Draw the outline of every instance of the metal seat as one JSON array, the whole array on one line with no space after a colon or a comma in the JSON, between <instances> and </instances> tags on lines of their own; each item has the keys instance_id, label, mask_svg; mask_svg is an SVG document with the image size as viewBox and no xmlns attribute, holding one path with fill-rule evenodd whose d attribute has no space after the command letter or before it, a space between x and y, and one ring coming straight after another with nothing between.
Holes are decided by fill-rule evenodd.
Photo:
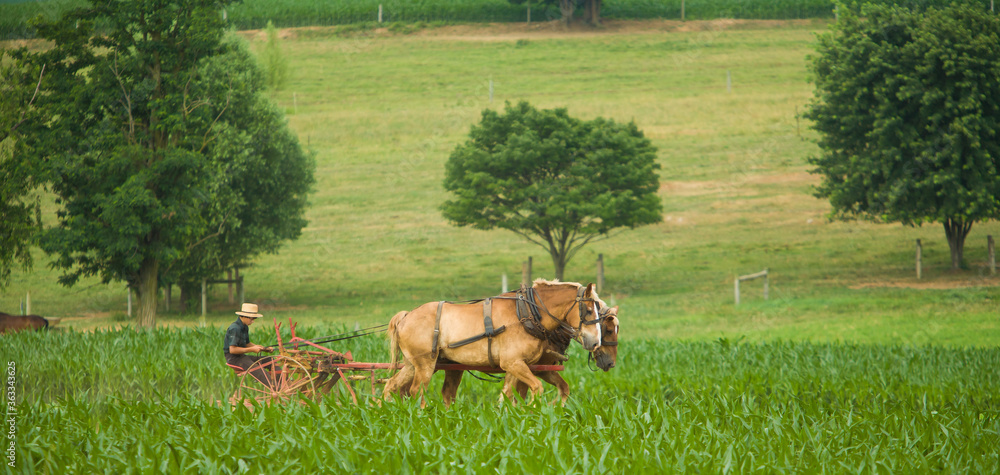
<instances>
[{"instance_id":1,"label":"metal seat","mask_svg":"<svg viewBox=\"0 0 1000 475\"><path fill-rule=\"evenodd\" d=\"M246 373L245 369L241 367L227 363L226 363L228 367L230 367L235 372L236 376L241 377Z\"/></svg>"}]
</instances>

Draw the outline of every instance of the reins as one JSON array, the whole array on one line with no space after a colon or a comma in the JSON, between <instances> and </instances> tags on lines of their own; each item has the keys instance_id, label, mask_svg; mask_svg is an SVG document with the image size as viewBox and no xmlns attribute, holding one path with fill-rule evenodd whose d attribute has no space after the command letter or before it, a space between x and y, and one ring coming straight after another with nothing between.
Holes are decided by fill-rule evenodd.
<instances>
[{"instance_id":1,"label":"reins","mask_svg":"<svg viewBox=\"0 0 1000 475\"><path fill-rule=\"evenodd\" d=\"M346 340L352 339L383 332L388 326L388 324L383 324L352 331L339 334L317 337L313 339L301 340L291 343L292 349L297 349L300 344L307 342L316 344L320 344ZM265 345L267 346L275 346L276 344Z\"/></svg>"}]
</instances>

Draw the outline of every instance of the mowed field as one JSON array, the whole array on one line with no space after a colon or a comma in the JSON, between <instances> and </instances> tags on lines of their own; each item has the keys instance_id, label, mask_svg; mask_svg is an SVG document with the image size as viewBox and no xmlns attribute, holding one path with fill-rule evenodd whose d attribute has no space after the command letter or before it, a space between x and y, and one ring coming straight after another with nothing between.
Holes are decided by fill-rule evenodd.
<instances>
[{"instance_id":1,"label":"mowed field","mask_svg":"<svg viewBox=\"0 0 1000 475\"><path fill-rule=\"evenodd\" d=\"M126 327L124 285L86 281L71 289L62 289L40 253L33 273L19 273L0 299L0 310L14 311L29 290L34 314L63 317L60 331L4 336L0 352L16 391L16 464L7 473L182 472L284 473L289 471L499 473L774 473L996 473L1000 464L1000 384L995 278L986 268L986 236L1000 231L995 222L974 227L966 246L967 269L949 271L947 246L940 226L914 227L826 221L829 205L812 197L806 157L818 152L807 123L795 119L812 97L806 62L823 22L609 22L603 30L563 30L554 24L451 26L402 34L379 30L340 34L333 28L288 29L281 34L292 71L289 87L275 97L303 142L317 153L317 184L303 237L246 270L248 300L260 303L266 315L253 329L253 341L272 343L271 317L296 319L305 338L386 322L396 312L432 300L474 298L498 294L503 273L517 285L523 259L533 256L536 277L551 277L552 264L544 253L512 234L453 228L441 218L443 165L484 109L524 99L539 107L566 107L573 116L633 121L659 146L664 222L621 233L582 250L567 268L567 280L593 281L598 253L608 267L605 299L621 306L621 343L617 366L609 372L590 372L584 351L574 342L564 375L573 393L566 407L550 406L552 387L533 405L496 404L500 386L465 377L455 406L447 410L440 402L441 375L433 378L426 410L413 401L352 406L341 392L319 401L247 410L221 405L237 384L217 353L224 327L234 318L222 285L213 287L208 318L175 310L161 313L156 331L138 332ZM332 345L362 361L387 361L385 341L375 335ZM733 277L770 268L770 300L763 301L760 281L744 284L742 305L733 306ZM924 279L914 278L914 240L924 241ZM247 31L241 34L259 48L264 34Z\"/></svg>"},{"instance_id":2,"label":"mowed field","mask_svg":"<svg viewBox=\"0 0 1000 475\"><path fill-rule=\"evenodd\" d=\"M453 228L437 210L447 195L442 186L445 160L486 108L503 109L505 101L527 101L539 107L566 107L575 117L634 121L659 148L664 220L658 225L620 232L581 251L568 266L566 280L594 282L597 254L605 256L607 287L603 296L622 306L623 338L640 335L677 339L735 338L990 345L1000 341L995 315L996 279L986 268L986 235L998 233L996 222L974 226L966 245L967 270L951 272L942 227L827 221L829 205L810 194L817 181L805 159L818 151L807 123L797 118L811 98L807 58L826 23L818 21L762 22L720 20L708 22L608 22L602 30L565 29L557 23L450 26L400 34L381 29L347 33L332 27L282 30L283 46L291 69L291 82L274 99L287 111L290 125L317 157L317 183L303 237L245 270L247 300L260 303L269 316L294 317L308 323L379 324L396 312L430 300L476 298L499 293L503 273L517 286L523 261L533 256L534 277L552 278L552 264L545 252L509 232ZM127 324L124 285L84 281L70 289L60 287L41 252L32 273L18 273L0 298L0 310L15 313L29 290L34 313L65 318L60 326L87 328ZM763 302L761 281L744 284L743 306L733 306L733 277L770 268L770 301ZM232 316L224 286L213 286L208 324L224 325ZM197 313L180 314L175 290L172 311L161 313L160 322L170 325L199 324ZM916 238L924 242L924 278L916 280L913 255ZM255 48L264 44L263 32L243 32Z\"/></svg>"}]
</instances>

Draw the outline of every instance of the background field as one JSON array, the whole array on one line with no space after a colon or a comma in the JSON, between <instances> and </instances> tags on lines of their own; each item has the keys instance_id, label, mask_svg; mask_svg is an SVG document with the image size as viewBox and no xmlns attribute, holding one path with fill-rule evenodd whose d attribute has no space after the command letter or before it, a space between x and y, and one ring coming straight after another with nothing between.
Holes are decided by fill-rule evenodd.
<instances>
[{"instance_id":1,"label":"background field","mask_svg":"<svg viewBox=\"0 0 1000 475\"><path fill-rule=\"evenodd\" d=\"M503 272L516 283L523 259L533 255L536 276L551 277L550 259L512 234L452 228L441 217L443 164L484 109L523 99L541 107L567 107L573 116L634 120L659 148L665 217L663 223L619 234L583 250L566 269L569 280L592 281L598 252L607 262L607 299L622 306L619 365L608 373L588 371L584 352L572 344L565 375L573 393L566 408L496 406L498 386L466 377L453 410L441 407L436 376L427 410L413 402L353 407L334 396L317 404L235 411L214 403L229 396L237 383L217 354L222 330L234 317L223 286L213 287L209 318L172 311L160 315L156 331L136 332L126 325L124 285L86 281L71 289L60 288L41 253L34 272L15 274L13 286L0 295L0 310L15 311L29 289L34 313L63 318L61 331L3 336L0 361L16 362L18 468L53 473L219 471L264 473L300 470L451 472L668 472L997 472L1000 425L996 278L985 269L986 235L1000 232L996 222L974 227L966 246L967 270L950 272L947 243L939 226L912 227L825 221L828 205L810 196L813 178L804 159L817 151L807 124L797 119L812 94L805 65L822 22L611 22L601 31L564 30L556 24L453 26L424 29L310 28L282 32L293 81L274 98L287 112L291 126L317 155L317 184L304 237L246 270L248 300L260 303L267 317L254 327L253 340L270 343L269 318L296 318L304 337L386 322L395 311L430 301L497 294ZM759 282L744 285L743 306L732 305L732 278L770 268L772 300L762 301ZM342 344L361 361L386 361L385 343L374 336ZM914 279L913 240L924 240L924 280ZM258 47L264 35L248 31L241 34Z\"/></svg>"},{"instance_id":2,"label":"background field","mask_svg":"<svg viewBox=\"0 0 1000 475\"><path fill-rule=\"evenodd\" d=\"M640 335L677 339L739 338L970 345L995 345L1000 339L996 316L996 279L985 267L987 234L999 234L996 222L974 226L966 245L967 270L949 271L947 243L938 224L914 228L858 222L827 222L828 204L810 196L815 180L804 160L817 151L807 123L796 118L811 98L806 58L824 22L756 22L724 20L709 22L610 22L603 32L566 31L556 24L440 27L399 34L380 29L349 33L333 28L286 30L283 42L293 75L288 88L275 96L302 142L317 153L317 184L303 237L245 271L248 301L260 303L268 316L358 326L383 323L394 313L430 300L475 298L499 293L502 273L519 282L522 261L533 255L536 277L552 277L552 262L543 252L510 233L453 228L442 219L437 207L447 197L441 186L444 162L485 108L501 109L505 101L527 100L540 107L564 107L580 118L603 116L636 123L659 148L665 217L661 224L624 232L585 248L567 267L567 280L594 281L596 256L603 253L607 269L606 299L622 305L622 339ZM85 281L71 289L61 288L39 253L34 272L15 274L12 286L0 295L0 310L16 313L27 291L31 291L33 313L64 318L62 326L86 328L127 323L124 285ZM770 268L772 300L762 301L759 281L744 285L743 306L733 306L732 278ZM214 286L207 324L223 326L233 317L222 286ZM175 294L172 310L161 314L160 322L171 326L201 324L195 313L179 314ZM924 241L924 279L917 282L913 268L914 239ZM262 33L243 33L255 46L263 43Z\"/></svg>"}]
</instances>

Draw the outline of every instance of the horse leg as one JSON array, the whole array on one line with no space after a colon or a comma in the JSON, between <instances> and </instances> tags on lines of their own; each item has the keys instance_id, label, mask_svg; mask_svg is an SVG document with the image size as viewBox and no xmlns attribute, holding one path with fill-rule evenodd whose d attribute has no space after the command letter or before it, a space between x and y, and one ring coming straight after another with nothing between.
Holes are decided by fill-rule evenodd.
<instances>
[{"instance_id":1,"label":"horse leg","mask_svg":"<svg viewBox=\"0 0 1000 475\"><path fill-rule=\"evenodd\" d=\"M522 384L516 377L508 373L505 377L499 400L499 404L502 405L505 399L510 400L512 405L517 405L517 399L513 395L512 388Z\"/></svg>"},{"instance_id":2,"label":"horse leg","mask_svg":"<svg viewBox=\"0 0 1000 475\"><path fill-rule=\"evenodd\" d=\"M524 400L527 400L527 395L529 388L523 381L517 380L515 384L515 388L520 397Z\"/></svg>"},{"instance_id":3,"label":"horse leg","mask_svg":"<svg viewBox=\"0 0 1000 475\"><path fill-rule=\"evenodd\" d=\"M410 396L415 396L419 394L421 401L421 408L426 407L426 400L424 396L424 392L435 370L435 362L432 361L427 364L419 365L415 363L413 381L410 386L409 391Z\"/></svg>"},{"instance_id":4,"label":"horse leg","mask_svg":"<svg viewBox=\"0 0 1000 475\"><path fill-rule=\"evenodd\" d=\"M408 390L413 381L414 373L414 368L408 361L404 363L403 368L388 380L383 392L383 399L388 400L395 394L408 395Z\"/></svg>"},{"instance_id":5,"label":"horse leg","mask_svg":"<svg viewBox=\"0 0 1000 475\"><path fill-rule=\"evenodd\" d=\"M570 392L568 383L560 376L558 372L550 371L545 371L534 374L540 379L551 384L557 388L559 393L558 398L553 404L558 401L564 406ZM527 399L527 394L529 389L528 385L518 379L515 387L522 399Z\"/></svg>"},{"instance_id":6,"label":"horse leg","mask_svg":"<svg viewBox=\"0 0 1000 475\"><path fill-rule=\"evenodd\" d=\"M529 403L537 396L541 394L543 390L542 383L539 379L535 377L524 360L516 360L505 365L502 361L501 366L507 373L507 377L505 380L503 394L508 397L513 397L511 387L515 381L511 378L515 378L520 381L525 383L531 391L531 397L528 401Z\"/></svg>"},{"instance_id":7,"label":"horse leg","mask_svg":"<svg viewBox=\"0 0 1000 475\"><path fill-rule=\"evenodd\" d=\"M457 389L460 384L464 371L460 370L445 370L445 379L442 388L442 395L444 403L448 408L454 401L457 394Z\"/></svg>"},{"instance_id":8,"label":"horse leg","mask_svg":"<svg viewBox=\"0 0 1000 475\"><path fill-rule=\"evenodd\" d=\"M564 406L568 398L570 391L568 383L564 380L558 372L552 371L537 373L538 377L554 386L558 389L558 395L561 405Z\"/></svg>"}]
</instances>

